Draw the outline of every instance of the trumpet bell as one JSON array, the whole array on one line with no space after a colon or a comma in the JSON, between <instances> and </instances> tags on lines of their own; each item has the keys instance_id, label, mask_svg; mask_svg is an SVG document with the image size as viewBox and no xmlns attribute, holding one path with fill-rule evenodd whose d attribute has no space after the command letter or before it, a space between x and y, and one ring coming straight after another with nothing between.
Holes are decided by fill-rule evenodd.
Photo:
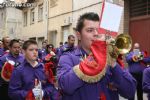
<instances>
[{"instance_id":1,"label":"trumpet bell","mask_svg":"<svg viewBox=\"0 0 150 100\"><path fill-rule=\"evenodd\" d=\"M119 34L115 40L115 45L117 48L120 54L125 54L129 52L131 50L132 46L132 41L131 37L127 34L120 34L120 36Z\"/></svg>"}]
</instances>

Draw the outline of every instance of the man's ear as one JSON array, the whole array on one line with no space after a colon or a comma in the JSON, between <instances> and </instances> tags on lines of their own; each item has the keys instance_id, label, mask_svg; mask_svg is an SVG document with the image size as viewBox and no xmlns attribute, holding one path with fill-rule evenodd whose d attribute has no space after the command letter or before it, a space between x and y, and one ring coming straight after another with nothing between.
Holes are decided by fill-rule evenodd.
<instances>
[{"instance_id":1,"label":"man's ear","mask_svg":"<svg viewBox=\"0 0 150 100\"><path fill-rule=\"evenodd\" d=\"M76 35L79 41L80 39L81 41L81 33L77 31L76 34Z\"/></svg>"}]
</instances>

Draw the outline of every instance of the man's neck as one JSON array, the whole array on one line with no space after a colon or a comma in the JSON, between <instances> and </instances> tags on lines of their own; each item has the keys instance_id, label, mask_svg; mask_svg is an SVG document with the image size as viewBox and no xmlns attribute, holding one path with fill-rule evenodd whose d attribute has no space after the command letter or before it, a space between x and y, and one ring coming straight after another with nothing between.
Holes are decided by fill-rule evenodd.
<instances>
[{"instance_id":1,"label":"man's neck","mask_svg":"<svg viewBox=\"0 0 150 100\"><path fill-rule=\"evenodd\" d=\"M38 62L33 60L34 61L32 61L28 59L26 59L29 64L30 62L30 64L33 68L37 66L36 65L38 64Z\"/></svg>"},{"instance_id":2,"label":"man's neck","mask_svg":"<svg viewBox=\"0 0 150 100\"><path fill-rule=\"evenodd\" d=\"M10 52L11 55L15 58L19 56L19 54L16 55Z\"/></svg>"},{"instance_id":3,"label":"man's neck","mask_svg":"<svg viewBox=\"0 0 150 100\"><path fill-rule=\"evenodd\" d=\"M81 46L84 51L89 55L91 51L89 50L91 49L86 48L82 46Z\"/></svg>"}]
</instances>

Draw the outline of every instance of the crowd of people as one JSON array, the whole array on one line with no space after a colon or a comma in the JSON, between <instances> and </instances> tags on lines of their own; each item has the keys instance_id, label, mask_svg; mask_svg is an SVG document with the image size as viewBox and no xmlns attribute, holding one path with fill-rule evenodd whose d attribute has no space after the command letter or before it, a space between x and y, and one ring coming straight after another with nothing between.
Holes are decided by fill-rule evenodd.
<instances>
[{"instance_id":1,"label":"crowd of people","mask_svg":"<svg viewBox=\"0 0 150 100\"><path fill-rule=\"evenodd\" d=\"M119 95L129 100L135 100L134 96L137 90L137 96L138 100L143 100L143 91L148 94L148 99L150 100L150 70L149 66L150 62L150 57L148 54L148 52L140 50L140 43L135 43L133 48L130 52L125 55L125 60L124 58L122 63L120 60L120 55L117 55L117 50L110 53L107 49L108 45L103 33L99 33L99 17L96 13L91 12L81 15L79 19L76 26L76 36L79 44L75 47L75 40L76 40L74 35L69 35L67 43L60 42L60 46L56 49L53 44L48 44L47 41L43 41L41 50L38 47L38 43L34 40L28 40L24 41L17 39L11 39L8 37L3 37L0 43L0 97L4 100L119 100ZM128 66L125 66L124 62L128 63ZM106 58L109 56L109 59Z\"/></svg>"}]
</instances>

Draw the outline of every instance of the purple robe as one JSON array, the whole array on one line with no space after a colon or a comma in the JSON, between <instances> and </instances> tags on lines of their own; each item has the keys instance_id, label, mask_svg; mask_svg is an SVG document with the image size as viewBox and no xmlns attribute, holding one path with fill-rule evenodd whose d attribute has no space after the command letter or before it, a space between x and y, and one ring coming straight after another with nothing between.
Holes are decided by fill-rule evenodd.
<instances>
[{"instance_id":1,"label":"purple robe","mask_svg":"<svg viewBox=\"0 0 150 100\"><path fill-rule=\"evenodd\" d=\"M44 93L44 98L49 98L49 97L53 100L59 100L59 94L57 90L56 89L53 84L49 83L47 78L46 78L44 70L43 65L42 63L38 63L38 65L34 68L25 60L22 64L13 71L12 76L10 80L8 92L9 95L12 100L25 100L26 97L28 92L34 88L34 84L35 80L36 79L40 80L42 84L42 89Z\"/></svg>"},{"instance_id":2,"label":"purple robe","mask_svg":"<svg viewBox=\"0 0 150 100\"><path fill-rule=\"evenodd\" d=\"M73 51L68 53L66 53L62 56L61 57L58 66L58 71L57 71L59 87L60 87L63 93L63 100L100 100L100 94L103 93L105 94L107 100L119 100L119 94L124 97L127 98L132 98L135 94L136 82L132 76L127 72L129 71L122 70L120 66L117 63L116 65L113 69L109 66L108 66L106 74L99 82L93 83L87 83L78 78L74 72L73 69L74 66L79 64L81 60L81 56L82 58L85 54L85 51L84 53L83 49L78 48ZM114 90L113 88L107 87L111 84L113 84L113 85L116 89Z\"/></svg>"},{"instance_id":3,"label":"purple robe","mask_svg":"<svg viewBox=\"0 0 150 100\"><path fill-rule=\"evenodd\" d=\"M143 71L146 67L146 66L139 61L138 62L134 62L132 59L132 57L134 54L134 52L130 52L126 57L126 59L128 63L129 67L128 68L130 73L142 73ZM150 58L149 57L145 57L143 60L144 63L146 63L150 62Z\"/></svg>"},{"instance_id":4,"label":"purple robe","mask_svg":"<svg viewBox=\"0 0 150 100\"><path fill-rule=\"evenodd\" d=\"M143 73L143 91L147 93L148 93L148 100L150 100L150 68L146 68Z\"/></svg>"},{"instance_id":5,"label":"purple robe","mask_svg":"<svg viewBox=\"0 0 150 100\"><path fill-rule=\"evenodd\" d=\"M3 66L7 60L11 60L15 62L14 68L15 67L16 67L20 65L24 60L24 56L21 54L20 54L16 57L14 57L11 53L7 53L9 54L6 54L0 58L0 71L1 71ZM0 85L7 83L6 84L9 82L6 82L2 79L0 77Z\"/></svg>"}]
</instances>

